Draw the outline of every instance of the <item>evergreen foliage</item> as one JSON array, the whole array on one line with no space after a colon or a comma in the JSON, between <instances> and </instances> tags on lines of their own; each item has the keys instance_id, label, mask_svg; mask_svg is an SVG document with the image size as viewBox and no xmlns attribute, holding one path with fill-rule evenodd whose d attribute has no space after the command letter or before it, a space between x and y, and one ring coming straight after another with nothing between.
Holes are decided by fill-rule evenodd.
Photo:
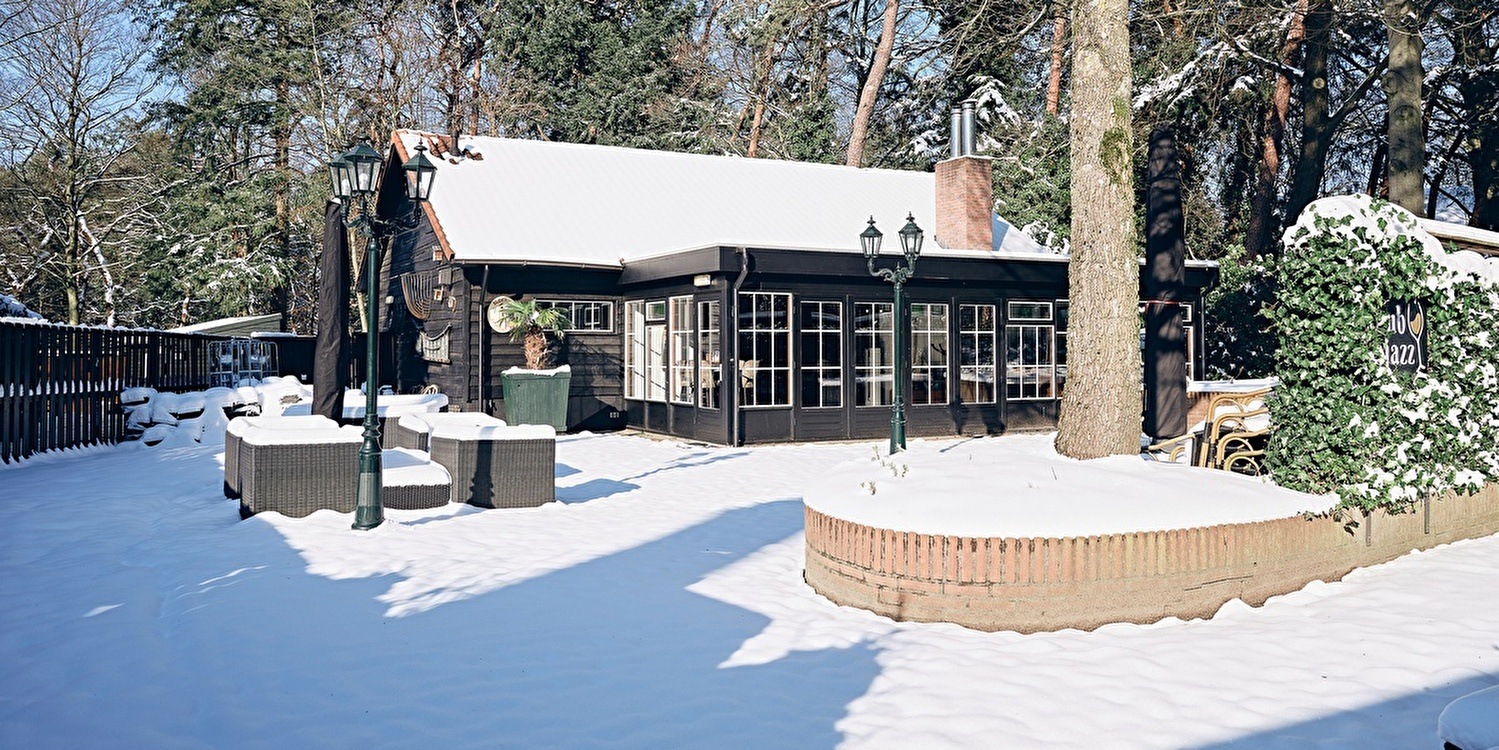
<instances>
[{"instance_id":1,"label":"evergreen foliage","mask_svg":"<svg viewBox=\"0 0 1499 750\"><path fill-rule=\"evenodd\" d=\"M1278 484L1313 493L1337 492L1345 506L1400 510L1420 499L1448 490L1471 492L1499 476L1499 286L1435 262L1412 232L1414 217L1391 204L1365 197L1351 212L1317 202L1286 235L1287 252L1276 265L1279 293L1268 313L1281 343L1275 360L1281 383L1271 408L1276 426L1266 455ZM1412 373L1389 368L1382 353L1390 318L1385 306L1394 299L1424 302L1429 344L1429 364L1425 371Z\"/></svg>"}]
</instances>

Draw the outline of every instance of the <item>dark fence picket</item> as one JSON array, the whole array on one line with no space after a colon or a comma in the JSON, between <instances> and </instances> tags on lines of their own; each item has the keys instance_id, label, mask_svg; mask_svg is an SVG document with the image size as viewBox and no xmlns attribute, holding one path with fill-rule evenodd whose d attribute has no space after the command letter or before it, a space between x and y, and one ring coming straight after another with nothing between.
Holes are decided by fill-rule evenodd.
<instances>
[{"instance_id":1,"label":"dark fence picket","mask_svg":"<svg viewBox=\"0 0 1499 750\"><path fill-rule=\"evenodd\" d=\"M0 462L13 463L40 452L91 445L118 443L126 437L126 416L120 405L120 393L127 387L151 387L163 391L203 390L211 386L210 345L224 336L30 323L0 319Z\"/></svg>"}]
</instances>

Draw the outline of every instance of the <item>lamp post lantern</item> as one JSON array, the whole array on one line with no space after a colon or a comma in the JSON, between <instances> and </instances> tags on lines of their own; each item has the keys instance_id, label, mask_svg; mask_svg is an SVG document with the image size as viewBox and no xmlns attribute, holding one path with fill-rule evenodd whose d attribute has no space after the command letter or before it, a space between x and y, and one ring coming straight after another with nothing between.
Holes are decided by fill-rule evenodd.
<instances>
[{"instance_id":1,"label":"lamp post lantern","mask_svg":"<svg viewBox=\"0 0 1499 750\"><path fill-rule=\"evenodd\" d=\"M365 405L353 528L359 530L373 529L384 521L381 499L382 473L381 434L377 403L378 359L379 267L386 242L397 233L415 228L418 219L415 211L404 218L382 219L371 206L371 199L379 192L381 168L385 159L367 143L361 143L343 154L335 155L328 163L332 192L344 205L343 221L346 227L359 230L365 239L366 344ZM417 203L427 200L437 167L425 156L426 145L418 143L414 156L402 165L406 178L408 198ZM357 205L357 213L350 211Z\"/></svg>"},{"instance_id":2,"label":"lamp post lantern","mask_svg":"<svg viewBox=\"0 0 1499 750\"><path fill-rule=\"evenodd\" d=\"M876 261L879 256L883 235L875 226L875 219L871 216L867 227L860 235L860 241L870 275L893 283L894 343L893 401L891 423L890 453L895 454L906 447L904 385L907 367L905 326L906 320L903 284L913 276L920 253L924 232L914 223L914 215L908 213L907 222L899 232L905 265L898 258L891 268L876 268Z\"/></svg>"}]
</instances>

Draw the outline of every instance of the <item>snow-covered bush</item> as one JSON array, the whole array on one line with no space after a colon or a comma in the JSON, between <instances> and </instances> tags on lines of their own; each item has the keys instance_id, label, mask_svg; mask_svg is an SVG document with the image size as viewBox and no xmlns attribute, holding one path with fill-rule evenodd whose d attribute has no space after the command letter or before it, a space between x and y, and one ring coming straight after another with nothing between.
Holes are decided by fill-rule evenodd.
<instances>
[{"instance_id":1,"label":"snow-covered bush","mask_svg":"<svg viewBox=\"0 0 1499 750\"><path fill-rule=\"evenodd\" d=\"M1486 482L1499 481L1499 287L1491 271L1473 270L1471 260L1449 254L1402 208L1364 196L1324 199L1313 204L1285 234L1283 257L1277 262L1278 288L1276 302L1267 312L1281 343L1275 360L1281 383L1272 409L1276 428L1266 455L1279 484L1310 492L1338 492L1345 506L1397 509L1444 490L1475 491ZM1382 352L1391 319L1385 305L1394 300L1420 300L1425 308L1429 353L1427 369L1412 373L1389 368Z\"/></svg>"}]
</instances>

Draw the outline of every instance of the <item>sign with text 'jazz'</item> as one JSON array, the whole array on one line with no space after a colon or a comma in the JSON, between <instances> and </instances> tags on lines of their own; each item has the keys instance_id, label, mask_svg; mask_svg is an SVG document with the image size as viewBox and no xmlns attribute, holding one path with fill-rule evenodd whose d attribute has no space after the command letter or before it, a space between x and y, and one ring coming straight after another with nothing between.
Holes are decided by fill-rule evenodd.
<instances>
[{"instance_id":1,"label":"sign with text 'jazz'","mask_svg":"<svg viewBox=\"0 0 1499 750\"><path fill-rule=\"evenodd\" d=\"M1411 372L1420 372L1426 369L1428 358L1428 323L1424 307L1416 300L1395 300L1386 305L1386 309L1389 314L1389 326L1384 349L1384 358L1389 368Z\"/></svg>"}]
</instances>

